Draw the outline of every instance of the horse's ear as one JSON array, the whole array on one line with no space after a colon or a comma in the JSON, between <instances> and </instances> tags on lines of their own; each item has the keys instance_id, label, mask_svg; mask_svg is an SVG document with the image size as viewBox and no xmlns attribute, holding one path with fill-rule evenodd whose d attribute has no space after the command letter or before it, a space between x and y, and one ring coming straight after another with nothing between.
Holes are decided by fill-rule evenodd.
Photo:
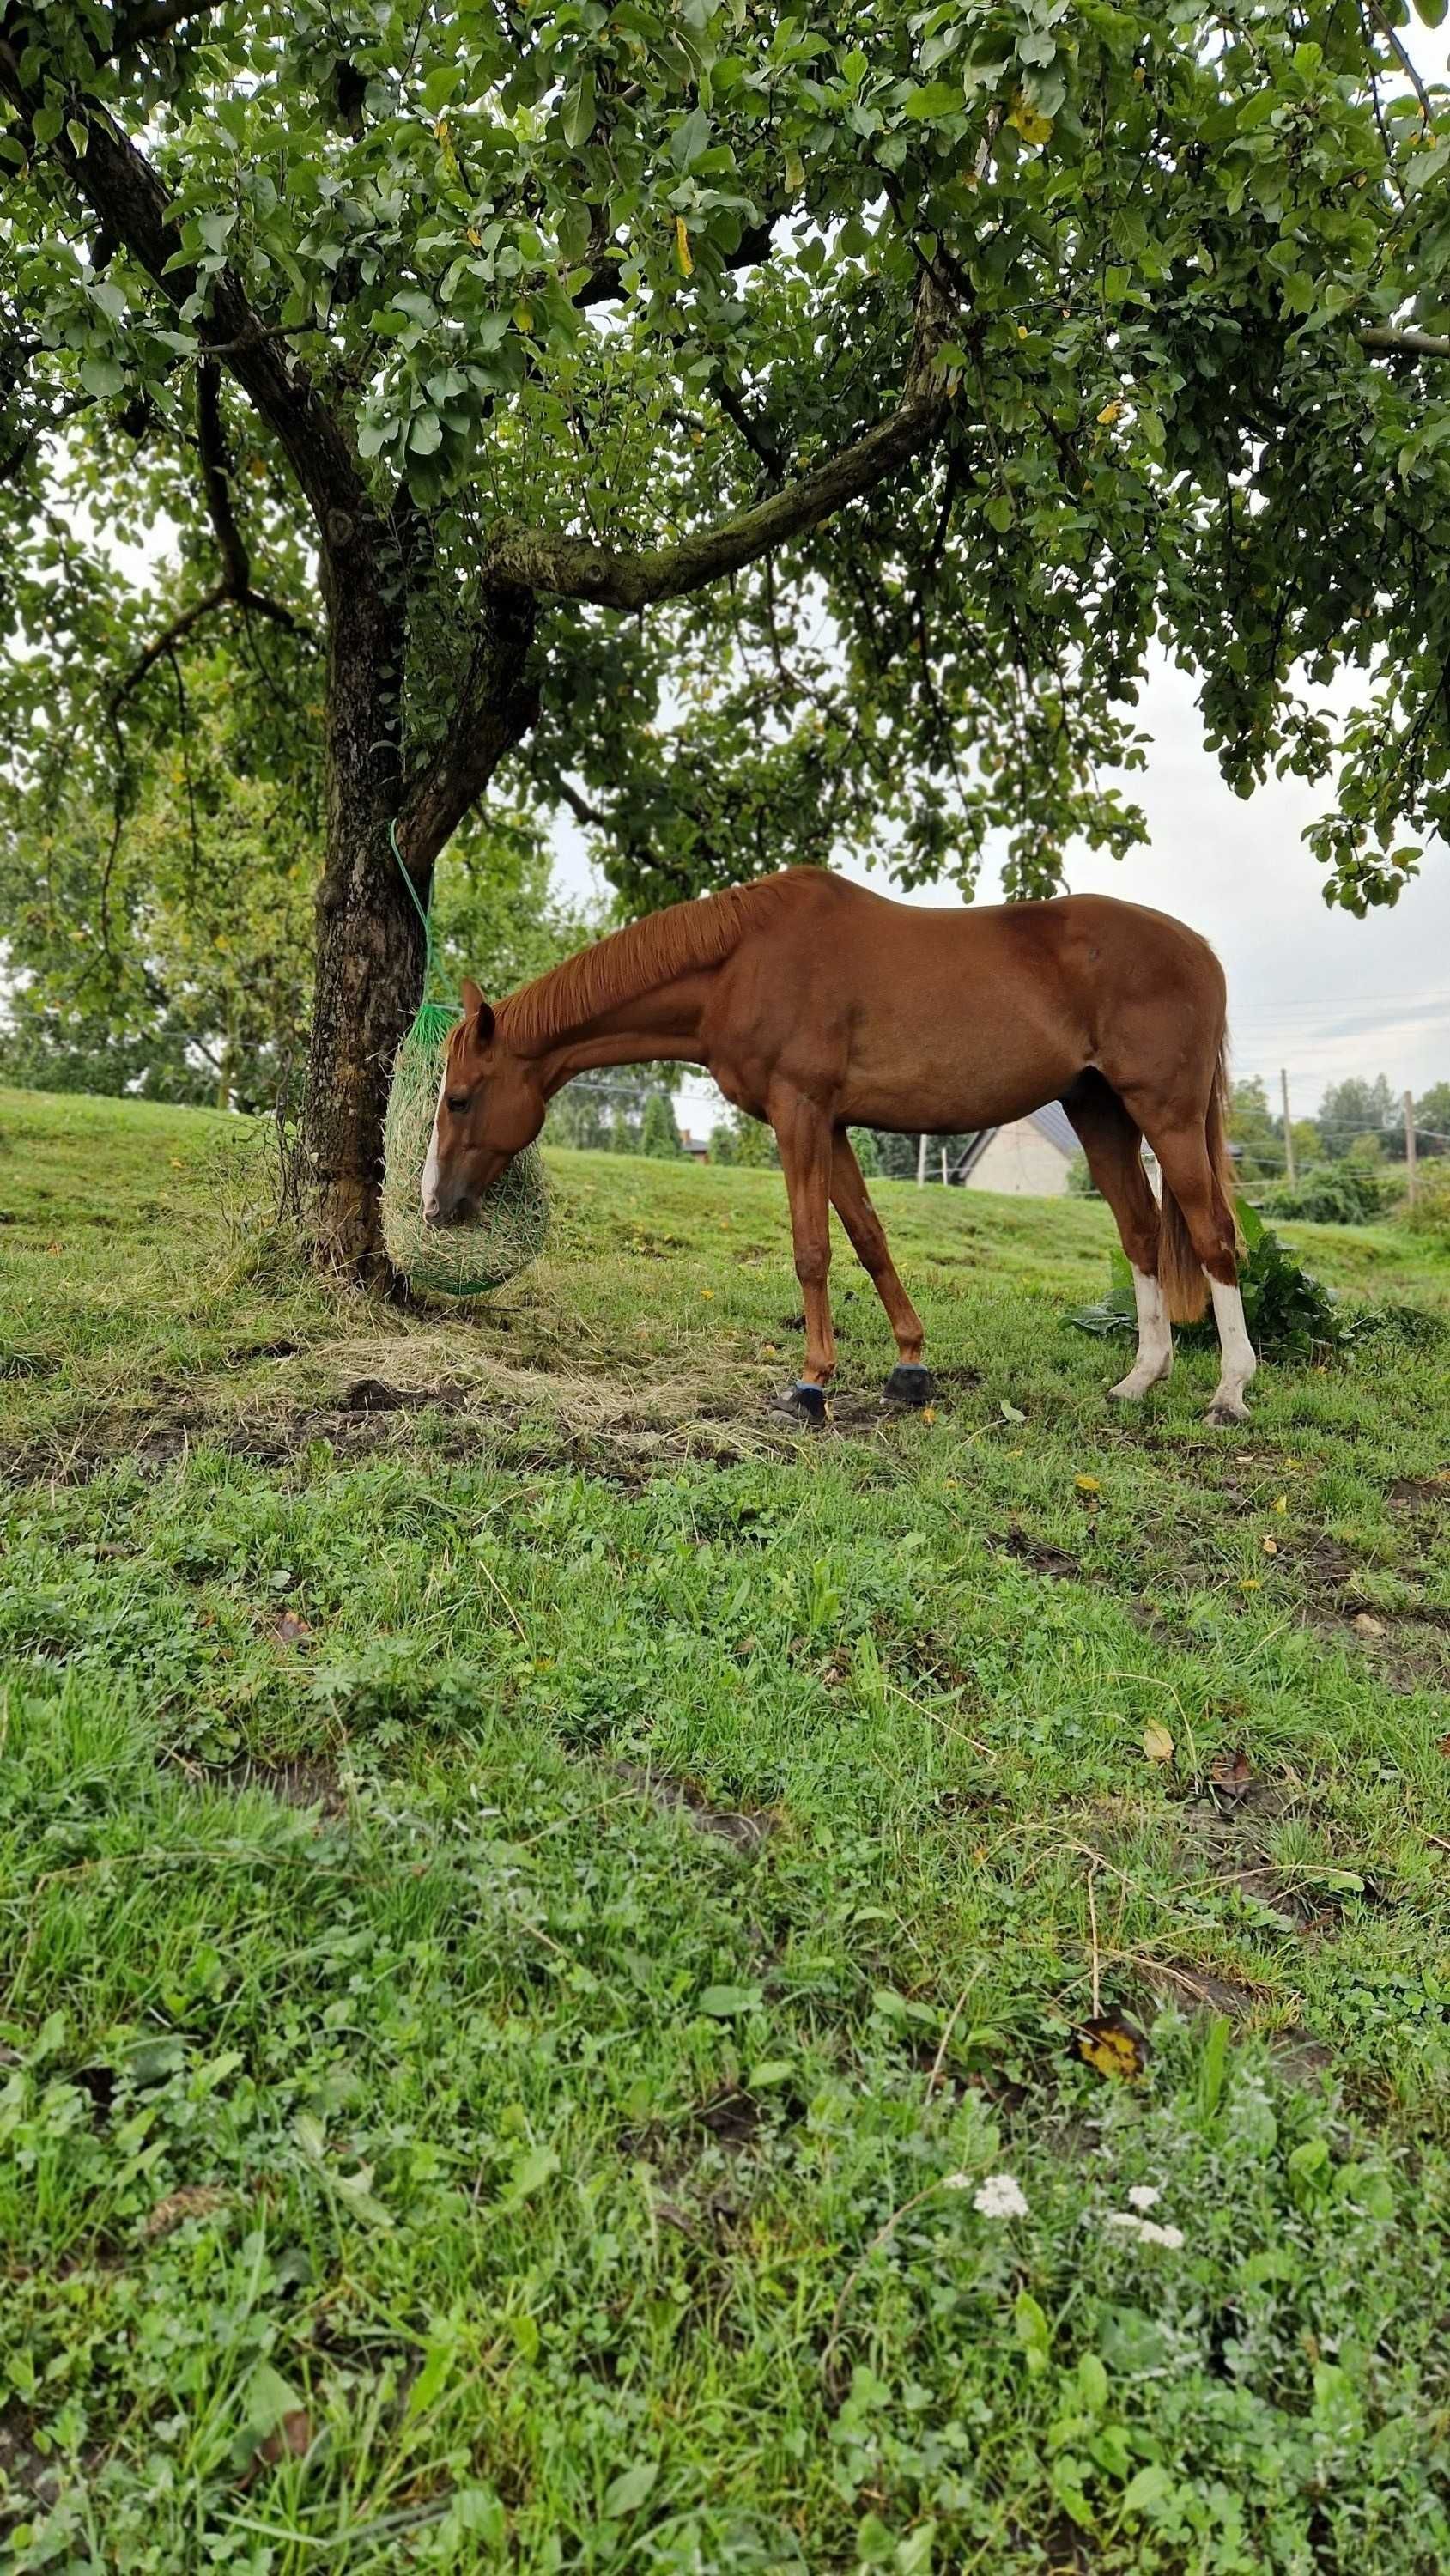
<instances>
[{"instance_id":1,"label":"horse's ear","mask_svg":"<svg viewBox=\"0 0 1450 2576\"><path fill-rule=\"evenodd\" d=\"M478 986L470 979L464 978L461 989L465 1019L470 1025L470 1033L479 1047L486 1047L492 1040L495 1029L495 1016Z\"/></svg>"}]
</instances>

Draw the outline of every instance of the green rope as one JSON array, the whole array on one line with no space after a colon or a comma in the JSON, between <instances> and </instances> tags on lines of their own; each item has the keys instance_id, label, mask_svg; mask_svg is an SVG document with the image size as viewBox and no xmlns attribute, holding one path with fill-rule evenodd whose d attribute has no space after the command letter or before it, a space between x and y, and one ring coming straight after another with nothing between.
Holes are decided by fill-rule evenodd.
<instances>
[{"instance_id":1,"label":"green rope","mask_svg":"<svg viewBox=\"0 0 1450 2576\"><path fill-rule=\"evenodd\" d=\"M395 822L390 821L388 829L391 847L406 889L420 920L425 940L425 974L424 987L425 999L434 980L437 961L431 930L431 902L426 908L420 899L415 885L401 852L397 837Z\"/></svg>"}]
</instances>

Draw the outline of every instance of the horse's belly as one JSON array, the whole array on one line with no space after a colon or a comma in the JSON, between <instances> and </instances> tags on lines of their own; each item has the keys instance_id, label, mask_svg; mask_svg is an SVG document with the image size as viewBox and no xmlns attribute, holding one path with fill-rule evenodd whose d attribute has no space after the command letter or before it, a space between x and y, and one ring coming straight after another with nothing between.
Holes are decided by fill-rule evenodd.
<instances>
[{"instance_id":1,"label":"horse's belly","mask_svg":"<svg viewBox=\"0 0 1450 2576\"><path fill-rule=\"evenodd\" d=\"M1009 1122L1061 1095L1083 1069L1081 1044L1066 1042L1062 1035L1017 1026L974 1031L969 1019L956 1027L912 1028L905 1022L896 1032L871 1031L853 1046L840 1114L850 1123L891 1130L960 1133Z\"/></svg>"}]
</instances>

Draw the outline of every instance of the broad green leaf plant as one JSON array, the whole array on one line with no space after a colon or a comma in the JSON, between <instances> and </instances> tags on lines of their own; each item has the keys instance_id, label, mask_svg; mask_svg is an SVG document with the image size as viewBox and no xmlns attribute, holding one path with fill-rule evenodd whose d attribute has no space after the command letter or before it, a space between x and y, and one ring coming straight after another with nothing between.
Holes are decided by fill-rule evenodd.
<instances>
[{"instance_id":1,"label":"broad green leaf plant","mask_svg":"<svg viewBox=\"0 0 1450 2576\"><path fill-rule=\"evenodd\" d=\"M10 0L0 11L0 342L5 706L16 796L54 797L86 770L124 816L142 739L184 723L188 660L218 624L252 665L257 770L284 772L305 726L320 746L325 814L307 1133L322 1244L355 1273L378 1269L377 1150L386 1065L421 987L421 934L388 837L425 895L437 856L507 763L509 796L576 815L634 907L841 849L879 855L903 882L972 881L987 833L1005 833L1013 892L1050 891L1074 833L1120 850L1140 824L1101 773L1141 762L1133 704L1155 640L1200 671L1206 735L1239 790L1284 767L1334 787L1316 842L1331 898L1357 911L1393 898L1449 814L1450 106L1413 69L1395 0L1204 6L1196 0L1019 0L762 13L703 0L476 1ZM1348 669L1355 711L1331 720L1322 693Z\"/></svg>"}]
</instances>

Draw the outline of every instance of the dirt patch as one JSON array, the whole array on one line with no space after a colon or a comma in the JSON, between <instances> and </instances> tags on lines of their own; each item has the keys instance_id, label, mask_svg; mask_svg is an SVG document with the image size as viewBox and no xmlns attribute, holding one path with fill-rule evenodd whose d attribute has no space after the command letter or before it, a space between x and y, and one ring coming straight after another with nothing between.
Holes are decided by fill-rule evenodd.
<instances>
[{"instance_id":1,"label":"dirt patch","mask_svg":"<svg viewBox=\"0 0 1450 2576\"><path fill-rule=\"evenodd\" d=\"M1237 2031L1250 2027L1266 2002L1247 1982L1184 1961L1143 1962L1141 1968L1154 2004L1173 2006L1190 2017L1225 2017ZM1309 2083L1334 2064L1331 2048L1300 2024L1265 2034L1265 2042L1281 2080L1291 2084Z\"/></svg>"},{"instance_id":2,"label":"dirt patch","mask_svg":"<svg viewBox=\"0 0 1450 2576\"><path fill-rule=\"evenodd\" d=\"M739 2089L725 2092L693 2110L688 2116L688 2125L699 2128L728 2148L739 2150L751 2144L761 2127L764 2115L761 2104L747 2091Z\"/></svg>"},{"instance_id":3,"label":"dirt patch","mask_svg":"<svg viewBox=\"0 0 1450 2576\"><path fill-rule=\"evenodd\" d=\"M247 1755L205 1776L208 1785L227 1787L235 1791L247 1788L263 1788L282 1803L304 1810L317 1808L329 1822L345 1818L348 1813L348 1797L337 1769L326 1761L296 1756L274 1764L260 1763Z\"/></svg>"},{"instance_id":4,"label":"dirt patch","mask_svg":"<svg viewBox=\"0 0 1450 2576\"><path fill-rule=\"evenodd\" d=\"M1005 1535L989 1535L987 1543L992 1549L1028 1566L1033 1571L1047 1578L1080 1581L1089 1579L1079 1559L1070 1553L1034 1540L1018 1525L1013 1524Z\"/></svg>"},{"instance_id":5,"label":"dirt patch","mask_svg":"<svg viewBox=\"0 0 1450 2576\"><path fill-rule=\"evenodd\" d=\"M662 1813L682 1814L697 1831L716 1836L742 1852L753 1853L761 1849L781 1820L777 1810L728 1809L711 1801L695 1783L618 1760L601 1767L628 1792Z\"/></svg>"},{"instance_id":6,"label":"dirt patch","mask_svg":"<svg viewBox=\"0 0 1450 2576\"><path fill-rule=\"evenodd\" d=\"M1450 1467L1430 1477L1398 1479L1387 1488L1389 1502L1403 1506L1437 1505L1443 1508L1450 1508Z\"/></svg>"}]
</instances>

